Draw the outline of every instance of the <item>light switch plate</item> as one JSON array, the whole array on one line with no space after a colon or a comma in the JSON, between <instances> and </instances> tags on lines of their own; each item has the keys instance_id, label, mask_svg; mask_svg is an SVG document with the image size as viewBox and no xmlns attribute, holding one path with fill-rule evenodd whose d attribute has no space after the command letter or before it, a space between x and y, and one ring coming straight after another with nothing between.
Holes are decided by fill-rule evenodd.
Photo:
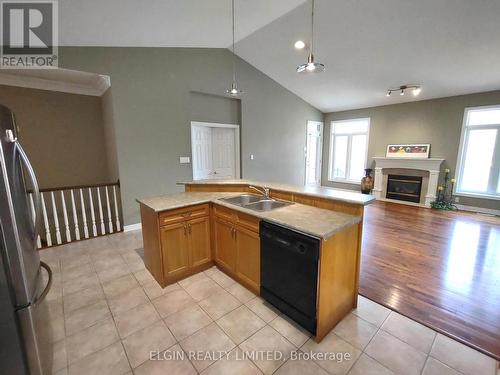
<instances>
[{"instance_id":1,"label":"light switch plate","mask_svg":"<svg viewBox=\"0 0 500 375\"><path fill-rule=\"evenodd\" d=\"M254 160L254 155L252 154L250 154L250 160Z\"/></svg>"},{"instance_id":2,"label":"light switch plate","mask_svg":"<svg viewBox=\"0 0 500 375\"><path fill-rule=\"evenodd\" d=\"M179 160L180 164L189 164L190 162L190 157L179 157Z\"/></svg>"}]
</instances>

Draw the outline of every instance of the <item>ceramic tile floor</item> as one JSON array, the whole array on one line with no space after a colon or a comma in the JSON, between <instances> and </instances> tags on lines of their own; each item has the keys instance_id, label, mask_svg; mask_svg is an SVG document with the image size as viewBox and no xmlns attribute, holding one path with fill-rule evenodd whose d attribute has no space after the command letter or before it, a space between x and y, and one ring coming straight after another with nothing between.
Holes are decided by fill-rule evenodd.
<instances>
[{"instance_id":1,"label":"ceramic tile floor","mask_svg":"<svg viewBox=\"0 0 500 375\"><path fill-rule=\"evenodd\" d=\"M153 374L280 374L339 374L362 375L376 374L473 375L497 375L498 363L492 359L369 300L360 296L358 308L348 315L320 344L316 344L307 333L252 293L215 268L210 269L162 289L145 268L140 255L142 244L141 231L134 231L80 242L41 251L41 256L54 270L54 284L46 300L55 349L53 367L53 374L136 374L140 375ZM298 353L349 353L350 360L291 360ZM256 358L241 360L245 351L281 351L283 358ZM225 351L230 355L216 361L203 355L205 351ZM178 355L172 360L150 360L150 351L159 351L163 357ZM202 352L198 358L188 358L186 353L197 353Z\"/></svg>"}]
</instances>

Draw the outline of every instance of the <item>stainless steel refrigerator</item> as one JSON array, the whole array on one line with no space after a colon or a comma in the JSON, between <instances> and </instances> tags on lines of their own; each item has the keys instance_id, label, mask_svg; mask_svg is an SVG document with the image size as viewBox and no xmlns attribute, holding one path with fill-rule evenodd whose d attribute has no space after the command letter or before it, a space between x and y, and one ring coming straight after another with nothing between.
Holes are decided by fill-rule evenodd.
<instances>
[{"instance_id":1,"label":"stainless steel refrigerator","mask_svg":"<svg viewBox=\"0 0 500 375\"><path fill-rule=\"evenodd\" d=\"M17 132L13 112L0 104L0 374L47 374L51 372L52 362L52 344L48 307L44 300L51 286L52 274L50 267L41 261L36 246L41 213L39 188L33 169L17 137ZM32 188L35 214L33 216L27 189Z\"/></svg>"}]
</instances>

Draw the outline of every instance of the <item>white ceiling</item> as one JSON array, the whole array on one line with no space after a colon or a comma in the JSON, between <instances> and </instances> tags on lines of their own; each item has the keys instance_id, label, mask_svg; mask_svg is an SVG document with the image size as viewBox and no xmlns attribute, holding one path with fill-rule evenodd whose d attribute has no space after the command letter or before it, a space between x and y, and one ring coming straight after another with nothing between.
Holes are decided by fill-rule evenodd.
<instances>
[{"instance_id":1,"label":"white ceiling","mask_svg":"<svg viewBox=\"0 0 500 375\"><path fill-rule=\"evenodd\" d=\"M423 90L418 100L492 90L500 89L500 0L316 0L316 59L326 65L326 72L316 75L303 76L295 73L295 67L306 60L306 51L297 51L292 47L296 39L309 40L310 3L303 0L236 0L236 34L238 55L305 100L324 112L396 103L417 100L409 95L385 97L386 89L404 84L421 84ZM153 46L176 47L227 47L231 44L230 0L65 0L59 2L60 44L74 46Z\"/></svg>"},{"instance_id":2,"label":"white ceiling","mask_svg":"<svg viewBox=\"0 0 500 375\"><path fill-rule=\"evenodd\" d=\"M61 46L89 46L192 47L225 48L231 44L231 0L59 0L59 37ZM235 0L236 40L245 37L307 0Z\"/></svg>"},{"instance_id":3,"label":"white ceiling","mask_svg":"<svg viewBox=\"0 0 500 375\"><path fill-rule=\"evenodd\" d=\"M310 2L306 3L239 42L236 47L238 55L305 100L324 112L383 105L415 100L411 95L386 97L386 89L414 83L423 85L418 100L500 89L500 0L316 0L315 59L327 65L324 73L305 76L295 73L296 66L306 61L306 52L294 50L293 45L295 40L309 38Z\"/></svg>"}]
</instances>

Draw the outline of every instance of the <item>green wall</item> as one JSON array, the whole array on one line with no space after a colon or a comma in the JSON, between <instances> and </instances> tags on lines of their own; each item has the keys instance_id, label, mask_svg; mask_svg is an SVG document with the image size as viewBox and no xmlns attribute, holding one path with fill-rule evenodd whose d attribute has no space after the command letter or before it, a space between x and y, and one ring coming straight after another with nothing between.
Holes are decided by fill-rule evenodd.
<instances>
[{"instance_id":1,"label":"green wall","mask_svg":"<svg viewBox=\"0 0 500 375\"><path fill-rule=\"evenodd\" d=\"M191 116L200 111L192 107L203 108L208 120L228 117L228 102L208 99L212 104L203 103L203 98L193 93L223 95L231 80L232 54L226 49L158 48L66 47L61 47L59 67L109 75L111 80L114 128L119 173L122 186L123 211L125 225L140 222L136 198L158 195L183 190L175 182L192 179L191 165L179 165L179 156L190 156L190 126ZM323 114L244 61L238 59L237 64L240 86L246 91L241 100L242 173L244 178L278 181L299 184L304 181L304 166L303 149L305 145L305 125L307 120L323 120ZM255 154L255 160L250 160L249 154Z\"/></svg>"},{"instance_id":2,"label":"green wall","mask_svg":"<svg viewBox=\"0 0 500 375\"><path fill-rule=\"evenodd\" d=\"M341 120L355 118L370 117L371 121L368 154L368 166L374 167L372 157L377 156L385 156L387 144L396 143L431 143L431 157L442 158L446 160L442 168L450 168L453 176L455 171L464 112L465 108L469 107L500 104L500 91L466 95L430 100L426 100L407 103L331 113L325 114L325 125L322 181L323 185L359 190L359 185L336 183L328 181L328 152L330 137L330 122L334 120ZM459 204L485 208L500 209L500 201L465 197L459 197Z\"/></svg>"},{"instance_id":3,"label":"green wall","mask_svg":"<svg viewBox=\"0 0 500 375\"><path fill-rule=\"evenodd\" d=\"M33 165L41 188L51 188L65 186L103 183L115 181L108 168L106 153L106 143L103 122L102 103L100 97L36 89L0 85L0 102L13 111L19 131L19 137Z\"/></svg>"}]
</instances>

